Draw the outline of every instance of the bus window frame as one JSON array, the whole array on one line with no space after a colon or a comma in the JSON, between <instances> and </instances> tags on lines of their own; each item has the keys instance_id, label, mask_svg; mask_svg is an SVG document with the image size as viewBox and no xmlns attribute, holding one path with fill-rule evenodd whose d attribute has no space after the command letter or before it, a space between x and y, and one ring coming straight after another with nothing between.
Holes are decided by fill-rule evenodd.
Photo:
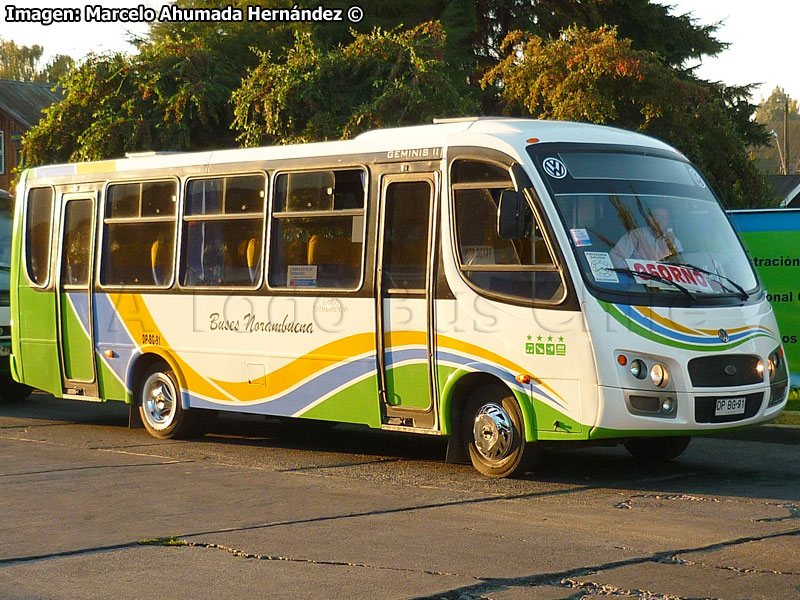
<instances>
[{"instance_id":1,"label":"bus window frame","mask_svg":"<svg viewBox=\"0 0 800 600\"><path fill-rule=\"evenodd\" d=\"M27 189L24 203L22 219L22 227L23 231L21 252L26 281L30 287L41 290L47 290L53 282L54 278L52 277L53 269L54 241L55 237L54 233L58 225L55 218L56 203L61 204L58 200L55 185L50 185L32 186ZM27 219L28 215L31 192L36 189L44 189L48 188L52 191L51 199L50 226L48 244L48 263L46 273L46 278L44 284L37 284L30 278L27 251L28 243L28 224Z\"/></svg>"},{"instance_id":2,"label":"bus window frame","mask_svg":"<svg viewBox=\"0 0 800 600\"><path fill-rule=\"evenodd\" d=\"M371 242L368 236L370 193L373 181L372 173L366 164L361 163L315 167L278 169L271 174L273 183L269 197L269 203L267 237L265 248L265 273L264 284L270 292L303 296L313 296L322 293L328 295L355 295L362 291L366 281L367 252ZM360 274L358 284L352 288L308 287L272 286L269 281L272 268L272 237L275 221L280 219L325 217L326 216L338 217L363 216ZM278 177L283 174L334 171L347 171L350 170L360 170L364 174L363 209L346 209L338 211L281 211L277 213L273 211Z\"/></svg>"},{"instance_id":3,"label":"bus window frame","mask_svg":"<svg viewBox=\"0 0 800 600\"><path fill-rule=\"evenodd\" d=\"M177 262L175 253L178 240L178 225L181 210L182 184L180 177L176 176L167 176L159 178L139 178L112 180L107 180L102 188L102 196L99 201L101 205L97 221L97 233L96 270L94 284L98 289L107 290L166 290L172 288L176 281L176 268ZM168 283L160 285L140 284L103 284L101 278L105 255L106 212L108 197L108 188L115 185L119 185L157 183L167 181L172 181L176 183L177 206L174 218L173 255L172 273ZM164 218L138 218L123 217L121 218L112 218L113 223L133 223L166 222Z\"/></svg>"},{"instance_id":4,"label":"bus window frame","mask_svg":"<svg viewBox=\"0 0 800 600\"><path fill-rule=\"evenodd\" d=\"M538 308L560 309L576 310L576 302L571 300L574 296L571 280L566 269L564 258L553 241L555 237L548 221L542 218L544 211L539 195L533 187L520 189L532 213L553 262L553 267L537 267L533 265L462 265L458 239L455 193L458 189L480 189L479 185L484 182L454 184L452 180L453 166L456 161L463 160L479 161L497 166L508 172L512 190L521 187L521 182L517 182L512 171L513 164L522 164L511 157L496 151L479 150L471 152L466 151L454 152L448 159L448 186L451 236L452 242L451 249L460 278L479 296L508 304ZM557 300L540 300L532 298L528 300L515 296L487 290L477 285L467 277L466 272L557 272L561 280L563 292Z\"/></svg>"},{"instance_id":5,"label":"bus window frame","mask_svg":"<svg viewBox=\"0 0 800 600\"><path fill-rule=\"evenodd\" d=\"M174 273L174 283L181 289L193 292L204 291L208 292L221 291L255 291L261 289L266 279L265 274L267 256L266 239L268 228L270 199L272 194L274 175L270 178L270 173L265 170L249 170L247 171L227 171L199 176L188 176L183 181L178 219L178 233L176 237L176 252L175 256L176 266ZM247 286L239 285L185 285L181 283L181 277L185 264L183 249L184 224L187 218L186 211L189 182L196 181L244 177L250 176L264 176L264 200L261 213L261 255L262 259L257 276L253 283ZM228 215L221 213L217 215L189 215L189 220L198 221L217 222L227 220L254 220L257 213L246 213L238 215Z\"/></svg>"}]
</instances>

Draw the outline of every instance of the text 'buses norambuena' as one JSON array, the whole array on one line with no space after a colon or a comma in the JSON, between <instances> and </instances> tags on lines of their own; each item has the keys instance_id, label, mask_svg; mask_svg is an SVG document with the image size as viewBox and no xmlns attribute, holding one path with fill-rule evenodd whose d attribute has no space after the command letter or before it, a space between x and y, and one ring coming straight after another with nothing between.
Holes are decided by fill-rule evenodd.
<instances>
[{"instance_id":1,"label":"text 'buses norambuena'","mask_svg":"<svg viewBox=\"0 0 800 600\"><path fill-rule=\"evenodd\" d=\"M137 407L148 432L161 438L189 435L208 409L361 424L375 428L448 436L448 460L470 460L481 473L500 477L524 472L543 443L585 440L617 441L641 458L669 459L685 450L691 435L774 420L789 395L786 363L772 309L736 234L704 178L678 151L652 138L612 128L580 124L507 119L464 119L430 125L368 132L350 141L194 153L141 155L118 160L41 167L25 171L18 187L11 278L13 330L12 372L19 381L67 399L124 401Z\"/></svg>"}]
</instances>

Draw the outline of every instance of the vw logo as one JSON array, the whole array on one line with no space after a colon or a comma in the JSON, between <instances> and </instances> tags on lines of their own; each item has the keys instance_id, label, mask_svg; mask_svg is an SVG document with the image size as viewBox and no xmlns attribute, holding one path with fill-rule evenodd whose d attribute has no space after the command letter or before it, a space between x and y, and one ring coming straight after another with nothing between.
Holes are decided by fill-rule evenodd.
<instances>
[{"instance_id":1,"label":"vw logo","mask_svg":"<svg viewBox=\"0 0 800 600\"><path fill-rule=\"evenodd\" d=\"M706 185L701 175L692 167L687 165L687 168L692 178L698 186L702 188L706 188Z\"/></svg>"},{"instance_id":2,"label":"vw logo","mask_svg":"<svg viewBox=\"0 0 800 600\"><path fill-rule=\"evenodd\" d=\"M719 329L718 334L718 336L721 342L726 343L729 341L729 336L728 332L724 329Z\"/></svg>"},{"instance_id":3,"label":"vw logo","mask_svg":"<svg viewBox=\"0 0 800 600\"><path fill-rule=\"evenodd\" d=\"M730 364L729 364L724 367L724 372L729 376L733 376L737 373L737 369L734 365Z\"/></svg>"},{"instance_id":4,"label":"vw logo","mask_svg":"<svg viewBox=\"0 0 800 600\"><path fill-rule=\"evenodd\" d=\"M567 169L563 162L556 158L551 157L545 159L543 162L543 167L546 173L551 177L557 179L562 179L566 177L567 173Z\"/></svg>"}]
</instances>

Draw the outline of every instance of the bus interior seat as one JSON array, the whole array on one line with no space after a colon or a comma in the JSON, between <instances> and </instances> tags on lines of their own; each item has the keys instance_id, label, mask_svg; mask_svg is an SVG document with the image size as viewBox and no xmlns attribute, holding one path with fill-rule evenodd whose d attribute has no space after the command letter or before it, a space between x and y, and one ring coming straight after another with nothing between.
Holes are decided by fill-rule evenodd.
<instances>
[{"instance_id":1,"label":"bus interior seat","mask_svg":"<svg viewBox=\"0 0 800 600\"><path fill-rule=\"evenodd\" d=\"M151 244L150 255L152 282L155 285L164 285L169 275L169 266L165 256L166 252L166 245L161 239L157 239Z\"/></svg>"},{"instance_id":2,"label":"bus interior seat","mask_svg":"<svg viewBox=\"0 0 800 600\"><path fill-rule=\"evenodd\" d=\"M360 244L353 243L348 237L335 237L331 238L316 233L308 240L307 255L307 265L318 265L318 286L323 287L340 285L340 280L350 281L357 273L360 267Z\"/></svg>"},{"instance_id":3,"label":"bus interior seat","mask_svg":"<svg viewBox=\"0 0 800 600\"><path fill-rule=\"evenodd\" d=\"M261 260L260 243L256 238L250 238L248 239L243 239L240 243L237 250L237 258L236 262L237 266L242 267L246 266L251 284L255 282L257 278Z\"/></svg>"},{"instance_id":4,"label":"bus interior seat","mask_svg":"<svg viewBox=\"0 0 800 600\"><path fill-rule=\"evenodd\" d=\"M497 204L488 189L468 190L477 194L470 194L471 198L464 200L473 205L468 219L461 219L459 226L461 231L462 257L465 253L464 246L480 246L492 248L494 260L485 262L481 259L470 261L474 264L521 264L519 255L511 240L500 238L497 232Z\"/></svg>"}]
</instances>

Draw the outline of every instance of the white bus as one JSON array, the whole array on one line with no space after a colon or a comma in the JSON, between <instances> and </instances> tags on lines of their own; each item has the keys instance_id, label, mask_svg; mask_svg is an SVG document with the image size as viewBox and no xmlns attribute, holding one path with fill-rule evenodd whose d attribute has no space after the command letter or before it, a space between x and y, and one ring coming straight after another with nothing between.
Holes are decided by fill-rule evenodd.
<instances>
[{"instance_id":1,"label":"white bus","mask_svg":"<svg viewBox=\"0 0 800 600\"><path fill-rule=\"evenodd\" d=\"M460 119L430 125L368 132L350 141L180 154L150 154L109 161L39 167L25 172L19 185L12 260L13 374L17 380L64 398L125 401L138 410L149 433L161 439L191 434L206 411L231 411L346 423L448 438L448 461L470 461L484 475L499 477L525 472L541 445L576 440L622 443L636 457L667 460L683 452L692 436L772 420L781 412L788 395L786 364L773 313L740 242L704 178L678 151L654 139L622 130L582 124L506 119Z\"/></svg>"}]
</instances>

